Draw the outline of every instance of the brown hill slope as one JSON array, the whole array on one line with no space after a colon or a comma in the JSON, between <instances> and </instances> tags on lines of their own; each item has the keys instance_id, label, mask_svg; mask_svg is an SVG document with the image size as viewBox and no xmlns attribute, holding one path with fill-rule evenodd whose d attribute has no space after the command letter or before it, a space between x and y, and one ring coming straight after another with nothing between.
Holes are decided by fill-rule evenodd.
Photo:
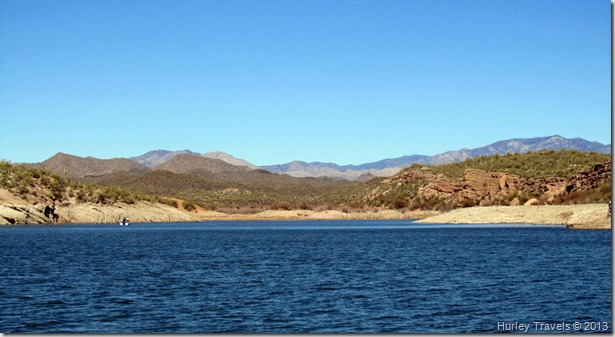
<instances>
[{"instance_id":1,"label":"brown hill slope","mask_svg":"<svg viewBox=\"0 0 615 337\"><path fill-rule=\"evenodd\" d=\"M92 179L119 172L128 172L134 174L144 174L150 171L150 169L141 164L135 162L131 160L123 158L117 158L104 160L91 157L84 158L59 152L52 157L40 163L32 165L37 168L47 170L66 177L82 180Z\"/></svg>"},{"instance_id":2,"label":"brown hill slope","mask_svg":"<svg viewBox=\"0 0 615 337\"><path fill-rule=\"evenodd\" d=\"M322 178L298 178L275 174L262 170L255 170L244 172L229 172L213 173L202 171L196 173L175 173L165 170L156 170L150 173L140 176L116 175L99 180L99 184L109 186L121 186L136 193L188 199L210 209L246 207L251 208L265 208L272 205L284 203L288 207L311 205L315 207L322 205L347 205L358 201L373 187L363 183Z\"/></svg>"}]
</instances>

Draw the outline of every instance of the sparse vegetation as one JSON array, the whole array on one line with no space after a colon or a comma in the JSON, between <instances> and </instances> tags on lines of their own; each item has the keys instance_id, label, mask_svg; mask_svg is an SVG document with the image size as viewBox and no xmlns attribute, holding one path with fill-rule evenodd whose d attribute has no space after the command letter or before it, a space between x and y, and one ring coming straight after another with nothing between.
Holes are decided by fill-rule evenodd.
<instances>
[{"instance_id":1,"label":"sparse vegetation","mask_svg":"<svg viewBox=\"0 0 615 337\"><path fill-rule=\"evenodd\" d=\"M176 208L178 208L178 204L176 200L165 198L158 198L157 202L170 206Z\"/></svg>"},{"instance_id":2,"label":"sparse vegetation","mask_svg":"<svg viewBox=\"0 0 615 337\"><path fill-rule=\"evenodd\" d=\"M131 204L138 200L142 200L146 197L116 186L101 187L95 184L87 185L83 183L73 181L50 172L21 165L13 165L7 161L0 161L0 187L8 190L25 198L29 196L32 197L44 198L51 202L61 202L69 200L72 198L77 202L82 203L89 202L106 204L120 202Z\"/></svg>"},{"instance_id":3,"label":"sparse vegetation","mask_svg":"<svg viewBox=\"0 0 615 337\"><path fill-rule=\"evenodd\" d=\"M100 181L100 183L109 186L121 186L135 193L158 196L164 198L175 198L185 200L190 200L206 209L226 212L254 212L258 210L275 209L280 207L294 209L312 209L322 206L332 205L334 207L341 205L350 205L354 208L363 207L362 198L374 188L381 179L375 179L367 183L351 181L320 178L296 178L284 175L277 175L260 171L250 172L211 174L179 174L166 171L155 171L137 178L131 177L119 176Z\"/></svg>"},{"instance_id":4,"label":"sparse vegetation","mask_svg":"<svg viewBox=\"0 0 615 337\"><path fill-rule=\"evenodd\" d=\"M432 166L415 164L404 170L413 170L428 167L432 170L443 174L449 177L462 177L465 170L471 168L494 172L502 172L514 174L527 178L534 178L539 179L551 177L569 178L583 169L590 167L595 164L610 158L609 155L590 152L581 152L574 150L562 150L558 151L550 150L543 150L535 152L487 156L482 156L465 160L464 162Z\"/></svg>"},{"instance_id":5,"label":"sparse vegetation","mask_svg":"<svg viewBox=\"0 0 615 337\"><path fill-rule=\"evenodd\" d=\"M598 188L587 190L579 191L575 191L565 194L561 195L557 197L554 203L561 204L573 204L596 203L605 203L611 200L612 195L611 192L611 184L601 184Z\"/></svg>"}]
</instances>

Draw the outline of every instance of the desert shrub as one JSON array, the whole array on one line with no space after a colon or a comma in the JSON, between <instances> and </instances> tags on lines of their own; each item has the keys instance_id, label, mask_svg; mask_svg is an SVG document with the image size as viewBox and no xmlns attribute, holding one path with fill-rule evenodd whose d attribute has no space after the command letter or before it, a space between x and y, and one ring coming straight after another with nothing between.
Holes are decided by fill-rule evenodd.
<instances>
[{"instance_id":1,"label":"desert shrub","mask_svg":"<svg viewBox=\"0 0 615 337\"><path fill-rule=\"evenodd\" d=\"M32 173L33 178L38 179L46 175L46 172L42 170L38 170L34 169L33 168Z\"/></svg>"},{"instance_id":2,"label":"desert shrub","mask_svg":"<svg viewBox=\"0 0 615 337\"><path fill-rule=\"evenodd\" d=\"M612 199L612 188L611 183L606 183L599 186L597 191L600 197L601 201L606 202Z\"/></svg>"},{"instance_id":3,"label":"desert shrub","mask_svg":"<svg viewBox=\"0 0 615 337\"><path fill-rule=\"evenodd\" d=\"M401 198L394 200L392 204L393 208L397 209L401 209L407 207L408 205L408 201L402 198Z\"/></svg>"},{"instance_id":4,"label":"desert shrub","mask_svg":"<svg viewBox=\"0 0 615 337\"><path fill-rule=\"evenodd\" d=\"M137 196L124 189L114 186L113 186L102 189L98 194L103 197L98 199L105 203L109 203L120 202L124 203L131 204L135 203Z\"/></svg>"},{"instance_id":5,"label":"desert shrub","mask_svg":"<svg viewBox=\"0 0 615 337\"><path fill-rule=\"evenodd\" d=\"M51 189L51 194L53 199L58 201L63 199L64 192L64 188L63 187L58 185L54 185Z\"/></svg>"},{"instance_id":6,"label":"desert shrub","mask_svg":"<svg viewBox=\"0 0 615 337\"><path fill-rule=\"evenodd\" d=\"M185 201L183 204L183 208L187 211L192 211L196 210L195 204L189 201Z\"/></svg>"},{"instance_id":7,"label":"desert shrub","mask_svg":"<svg viewBox=\"0 0 615 337\"><path fill-rule=\"evenodd\" d=\"M465 207L471 207L476 206L476 201L472 199L466 199L461 202L461 207L467 208Z\"/></svg>"},{"instance_id":8,"label":"desert shrub","mask_svg":"<svg viewBox=\"0 0 615 337\"><path fill-rule=\"evenodd\" d=\"M456 208L457 208L457 206L456 202L452 201L444 201L446 202L442 202L436 205L435 210L446 212L450 211Z\"/></svg>"},{"instance_id":9,"label":"desert shrub","mask_svg":"<svg viewBox=\"0 0 615 337\"><path fill-rule=\"evenodd\" d=\"M313 206L307 202L305 201L304 201L299 204L298 208L302 210L312 210L313 208Z\"/></svg>"},{"instance_id":10,"label":"desert shrub","mask_svg":"<svg viewBox=\"0 0 615 337\"><path fill-rule=\"evenodd\" d=\"M434 196L435 197L429 197L427 198L421 197L413 199L409 204L410 209L433 210L437 209L441 206L438 206L446 201L445 200Z\"/></svg>"},{"instance_id":11,"label":"desert shrub","mask_svg":"<svg viewBox=\"0 0 615 337\"><path fill-rule=\"evenodd\" d=\"M25 195L28 194L29 190L28 191L27 185L23 184L21 184L16 188L16 192L21 195Z\"/></svg>"},{"instance_id":12,"label":"desert shrub","mask_svg":"<svg viewBox=\"0 0 615 337\"><path fill-rule=\"evenodd\" d=\"M35 185L35 179L31 176L26 176L22 179L21 183L26 186L29 186L34 187Z\"/></svg>"},{"instance_id":13,"label":"desert shrub","mask_svg":"<svg viewBox=\"0 0 615 337\"><path fill-rule=\"evenodd\" d=\"M147 195L139 194L141 195L137 195L134 197L138 200L145 201L152 203L158 203L160 202L160 198L151 195Z\"/></svg>"},{"instance_id":14,"label":"desert shrub","mask_svg":"<svg viewBox=\"0 0 615 337\"><path fill-rule=\"evenodd\" d=\"M77 191L76 196L76 200L81 203L83 203L88 201L88 196L85 190L83 189L81 189Z\"/></svg>"},{"instance_id":15,"label":"desert shrub","mask_svg":"<svg viewBox=\"0 0 615 337\"><path fill-rule=\"evenodd\" d=\"M557 196L554 200L553 204L573 204L596 203L605 203L611 200L611 183L605 183L596 188L588 190L578 191L574 191Z\"/></svg>"},{"instance_id":16,"label":"desert shrub","mask_svg":"<svg viewBox=\"0 0 615 337\"><path fill-rule=\"evenodd\" d=\"M174 200L166 198L160 198L159 202L166 205L176 208L178 208L178 203Z\"/></svg>"},{"instance_id":17,"label":"desert shrub","mask_svg":"<svg viewBox=\"0 0 615 337\"><path fill-rule=\"evenodd\" d=\"M7 172L12 168L12 164L7 160L0 160L0 174L6 173Z\"/></svg>"},{"instance_id":18,"label":"desert shrub","mask_svg":"<svg viewBox=\"0 0 615 337\"><path fill-rule=\"evenodd\" d=\"M106 196L102 193L98 192L96 192L92 194L91 200L92 202L101 204L105 204L108 200Z\"/></svg>"},{"instance_id":19,"label":"desert shrub","mask_svg":"<svg viewBox=\"0 0 615 337\"><path fill-rule=\"evenodd\" d=\"M129 194L121 196L119 200L127 204L133 204L136 202L136 198L135 196L131 194Z\"/></svg>"},{"instance_id":20,"label":"desert shrub","mask_svg":"<svg viewBox=\"0 0 615 337\"><path fill-rule=\"evenodd\" d=\"M382 195L380 195L371 200L367 203L370 206L377 207L381 207L384 203Z\"/></svg>"}]
</instances>

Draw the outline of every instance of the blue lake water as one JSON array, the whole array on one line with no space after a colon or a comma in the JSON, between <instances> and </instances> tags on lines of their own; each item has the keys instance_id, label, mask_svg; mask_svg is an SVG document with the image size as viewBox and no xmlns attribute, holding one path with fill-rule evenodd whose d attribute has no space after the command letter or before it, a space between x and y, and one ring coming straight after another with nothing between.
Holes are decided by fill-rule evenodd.
<instances>
[{"instance_id":1,"label":"blue lake water","mask_svg":"<svg viewBox=\"0 0 615 337\"><path fill-rule=\"evenodd\" d=\"M115 225L13 226L0 228L0 332L9 333L188 333L239 332L258 333L365 333L496 332L530 323L530 331L540 331L561 324L564 331L611 331L612 303L612 239L610 231L575 231L556 226L450 225L414 224L408 221L253 221L249 222L221 222Z\"/></svg>"}]
</instances>

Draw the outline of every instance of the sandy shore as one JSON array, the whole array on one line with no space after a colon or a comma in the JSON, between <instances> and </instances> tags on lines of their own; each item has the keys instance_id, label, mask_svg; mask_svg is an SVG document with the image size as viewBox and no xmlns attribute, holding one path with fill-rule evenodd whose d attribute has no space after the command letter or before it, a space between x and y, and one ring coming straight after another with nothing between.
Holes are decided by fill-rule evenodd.
<instances>
[{"instance_id":1,"label":"sandy shore","mask_svg":"<svg viewBox=\"0 0 615 337\"><path fill-rule=\"evenodd\" d=\"M344 212L333 210L322 211L300 210L269 210L253 214L228 214L211 211L201 211L192 213L194 217L200 220L361 220L378 219L382 220L405 219L418 219L437 214L437 212L425 211L403 212L392 210L387 210L363 212Z\"/></svg>"},{"instance_id":2,"label":"sandy shore","mask_svg":"<svg viewBox=\"0 0 615 337\"><path fill-rule=\"evenodd\" d=\"M475 207L458 209L445 213L431 217L424 218L418 221L421 223L445 223L449 224L460 223L467 223L480 224L484 223L497 224L518 224L522 223L533 224L556 224L567 225L572 228L579 229L611 229L611 219L608 215L608 209L606 204L582 204L580 205L550 205L528 206L501 206Z\"/></svg>"}]
</instances>

